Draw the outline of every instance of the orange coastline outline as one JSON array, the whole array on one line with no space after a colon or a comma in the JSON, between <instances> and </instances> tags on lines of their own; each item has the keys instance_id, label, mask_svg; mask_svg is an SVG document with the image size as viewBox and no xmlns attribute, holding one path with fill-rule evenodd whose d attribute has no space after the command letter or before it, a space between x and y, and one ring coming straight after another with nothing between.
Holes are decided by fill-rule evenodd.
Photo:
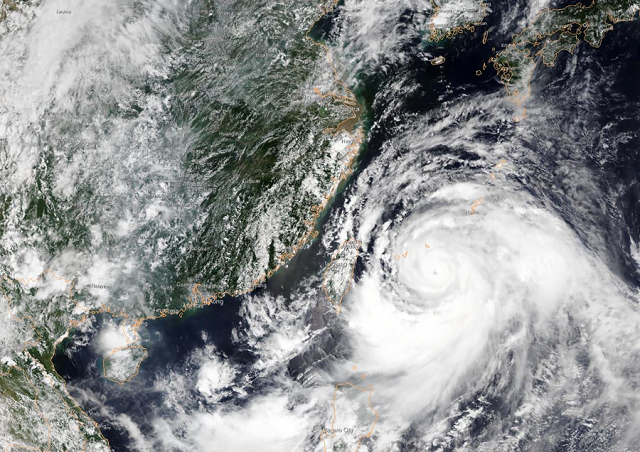
<instances>
[{"instance_id":1,"label":"orange coastline outline","mask_svg":"<svg viewBox=\"0 0 640 452\"><path fill-rule=\"evenodd\" d=\"M325 294L325 296L334 306L336 310L336 314L341 314L342 303L349 290L354 278L355 267L360 251L361 243L353 238L349 238L341 243L328 264L323 273L323 279L322 288ZM334 264L335 261L338 257L343 247L349 243L353 243L357 244L356 254L351 265L350 277L348 282L341 295L339 300L334 300L327 289L327 273Z\"/></svg>"},{"instance_id":2,"label":"orange coastline outline","mask_svg":"<svg viewBox=\"0 0 640 452\"><path fill-rule=\"evenodd\" d=\"M47 452L51 450L52 436L51 438L52 427L47 417L42 412L38 403L38 397L40 392L37 388L31 381L26 371L17 365L11 365L8 371L4 373L0 372L0 377L8 377L13 369L22 372L28 385L33 389L34 395L33 401L35 409L39 416L47 426L47 445L46 449L42 449L28 445L13 443L9 444L4 448L4 452L8 452L13 449L35 450L36 451Z\"/></svg>"},{"instance_id":3,"label":"orange coastline outline","mask_svg":"<svg viewBox=\"0 0 640 452\"><path fill-rule=\"evenodd\" d=\"M362 445L362 441L366 438L371 438L371 437L380 417L379 412L372 406L372 395L374 388L371 384L365 388L360 387L348 382L336 384L334 389L333 398L331 405L332 409L332 414L331 431L335 432L335 423L337 418L336 405L337 397L340 387L350 387L354 389L368 394L367 399L369 408L374 414L375 418L373 423L367 433L359 437L355 451L358 452ZM335 433L328 435L326 430L321 431L321 438L323 442L324 451L327 452L326 440L334 437Z\"/></svg>"},{"instance_id":4,"label":"orange coastline outline","mask_svg":"<svg viewBox=\"0 0 640 452\"><path fill-rule=\"evenodd\" d=\"M67 410L78 423L79 429L87 424L73 410L69 405L69 400L73 401L75 405L74 408L84 414L88 420L92 422L98 434L110 450L109 440L103 435L97 422L91 418L69 394L66 388L66 382L56 371L52 360L55 352L58 341L54 345L53 353L47 357L55 374L54 377L58 378L59 382L65 389L67 396L64 395L52 385L52 390L59 396ZM43 279L45 275L49 274L56 279L70 285L68 291L70 300L77 305L73 297L72 292L74 284L72 281L57 275L52 270L45 270L38 277L25 279L18 277L13 280L5 275L1 278L8 282L16 281L26 287ZM3 293L3 297L6 302L10 317L22 323L26 323L25 320L29 320L30 326L36 335L42 340L42 334L38 331L36 322L30 315L25 315L21 317L14 315L11 309L11 301L4 288L1 288ZM41 449L30 446L11 444L5 448L5 452L7 452L13 448L17 448L47 452L50 450L51 440L50 436L47 449ZM29 383L35 390L35 386L28 377L28 373L23 369L17 365L13 365L9 368L15 368L23 372ZM40 416L48 426L50 435L52 428L47 417L40 411ZM36 347L39 344L28 341L22 344ZM67 336L72 327L70 321L70 325L62 336L63 338ZM83 443L82 452L86 451L87 439ZM36 360L28 351L26 352L30 359ZM5 376L9 373L0 374L0 376ZM34 402L37 408L37 398ZM35 394L39 394L38 390Z\"/></svg>"},{"instance_id":5,"label":"orange coastline outline","mask_svg":"<svg viewBox=\"0 0 640 452\"><path fill-rule=\"evenodd\" d=\"M596 5L596 0L592 0L591 4L587 6L580 2L556 9L546 8L540 10L527 26L519 33L513 35L511 43L488 60L492 64L499 78L503 82L509 100L517 107L522 107L522 115L513 117L515 122L519 122L526 118L526 110L523 106L524 102L530 97L532 75L536 66L535 58L541 54L542 49L532 56L525 54L526 50L517 49L516 40L532 27L541 15L550 12L558 12L570 8L589 9ZM593 47L598 49L602 44L605 34L613 29L613 24L635 20L640 14L634 12L629 19L617 19L610 13L606 15L603 21L608 27L604 29L599 41L595 45L584 38L591 23L587 21L583 23L577 22L569 22L542 35L537 33L534 41L525 41L520 44L539 45L540 41L547 38L560 31L578 36L581 32L584 36L570 49L560 48L551 61L542 63L549 67L553 66L557 57L561 51L568 50L572 55L579 43L583 40ZM513 70L507 61L499 63L497 59L510 49L513 49L533 64L523 94L516 90L510 90L510 83L513 76ZM568 31L571 25L578 25L578 29L574 34ZM546 41L543 47L547 45Z\"/></svg>"},{"instance_id":6,"label":"orange coastline outline","mask_svg":"<svg viewBox=\"0 0 640 452\"><path fill-rule=\"evenodd\" d=\"M481 206L484 202L484 197L480 197L472 203L470 210L470 215L472 215L476 214L476 212L477 208Z\"/></svg>"},{"instance_id":7,"label":"orange coastline outline","mask_svg":"<svg viewBox=\"0 0 640 452\"><path fill-rule=\"evenodd\" d=\"M436 0L431 0L432 5L434 8L434 13L431 18L429 26L430 30L430 40L436 43L446 39L449 39L457 35L468 31L472 33L475 31L475 27L482 25L487 13L487 5L484 1L480 0L480 6L482 9L482 18L475 22L470 22L466 24L455 27L444 33L440 32L435 25L435 21L440 12L440 5L436 4Z\"/></svg>"},{"instance_id":8,"label":"orange coastline outline","mask_svg":"<svg viewBox=\"0 0 640 452\"><path fill-rule=\"evenodd\" d=\"M120 347L114 348L108 355L103 358L103 376L107 379L111 381L120 385L124 385L125 383L129 382L138 375L142 363L148 356L148 351L144 346L140 345L134 345L131 344ZM122 380L112 378L107 375L107 363L110 358L119 351L136 348L134 349L140 349L144 351L144 356L138 360L135 371L126 378Z\"/></svg>"},{"instance_id":9,"label":"orange coastline outline","mask_svg":"<svg viewBox=\"0 0 640 452\"><path fill-rule=\"evenodd\" d=\"M334 136L341 132L345 133L353 140L348 147L349 151L343 164L347 168L337 177L333 177L330 191L324 195L321 203L311 207L311 218L303 221L308 229L292 248L277 256L279 263L272 269L253 280L252 284L249 288L232 291L224 291L213 293L205 298L198 290L199 283L194 284L192 289L193 299L187 297L189 301L179 309L161 309L158 314L133 319L122 310L117 312L104 305L97 309L85 310L79 320L70 320L69 325L62 337L67 337L72 328L78 327L91 316L104 313L116 318L122 318L125 322L132 321L130 325L132 333L139 339L138 330L144 322L173 315L182 316L187 310L208 305L225 296L237 296L248 293L267 280L283 265L298 253L309 241L317 236L318 232L315 228L317 220L328 204L341 182L351 174L353 163L363 142L363 132L360 128L353 132L347 130L346 125L358 119L358 110L356 97L340 79L327 46L310 38L309 33L315 24L330 10L323 6L323 13L308 30L305 37L315 44L323 48L334 75L335 82L345 90L348 96L340 96L333 92L322 94L317 87L312 90L321 98L330 97L341 103L351 111L351 116L342 121L334 128L326 129L325 133L330 133ZM19 277L14 279L25 286L38 281L49 273L55 278L69 284L69 299L78 306L72 294L75 282L56 275L51 269L42 272L38 277L25 280ZM102 433L97 423L69 396L75 403L75 408L81 411L94 425L98 433L110 450L109 442ZM43 450L29 446L12 444L4 448L6 452L13 448L29 449L46 452L50 449ZM79 425L84 425L83 421L72 411L63 395L59 394L68 410L76 419ZM22 322L25 320L13 315L9 299L5 292L4 297L7 303L10 316ZM138 362L136 373L123 382L111 380L119 384L129 381L138 374L140 366L148 354ZM127 334L123 325L123 331L128 348L133 341ZM34 320L28 316L32 322L31 327L38 336L40 336ZM48 358L55 373L53 354ZM57 376L66 389L66 381L56 372ZM2 278L8 281L13 280L3 274ZM12 366L21 371L27 375L23 369L17 366ZM334 0L332 10L337 4L339 0ZM42 419L48 424L48 419L42 415ZM119 350L115 348L108 356ZM86 439L82 450L86 450Z\"/></svg>"}]
</instances>

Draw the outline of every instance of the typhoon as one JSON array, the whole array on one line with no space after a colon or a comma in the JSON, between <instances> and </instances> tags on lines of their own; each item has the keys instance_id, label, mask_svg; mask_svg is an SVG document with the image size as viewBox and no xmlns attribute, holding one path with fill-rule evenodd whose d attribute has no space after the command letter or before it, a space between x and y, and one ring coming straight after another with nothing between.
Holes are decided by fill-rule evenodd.
<instances>
[{"instance_id":1,"label":"typhoon","mask_svg":"<svg viewBox=\"0 0 640 452\"><path fill-rule=\"evenodd\" d=\"M583 244L568 225L502 176L481 175L488 181L444 183L436 178L418 184L415 171L395 172L384 190L368 192L358 209L362 226L360 238L370 249L362 273L350 295L344 314L344 332L351 356L372 386L380 419L376 426L379 437L369 450L635 450L634 413L637 409L634 388L640 375L628 365L637 359L638 347L622 345L638 333L637 295L624 286ZM582 445L598 440L606 444L622 442L620 449ZM428 164L419 156L413 167ZM598 423L603 430L591 430Z\"/></svg>"},{"instance_id":2,"label":"typhoon","mask_svg":"<svg viewBox=\"0 0 640 452\"><path fill-rule=\"evenodd\" d=\"M5 80L0 86L0 296L0 449L15 450L266 452L632 452L640 450L640 96L636 77L640 55L640 4L637 0L541 1L419 0L286 1L94 2L4 1L0 10L0 64Z\"/></svg>"}]
</instances>

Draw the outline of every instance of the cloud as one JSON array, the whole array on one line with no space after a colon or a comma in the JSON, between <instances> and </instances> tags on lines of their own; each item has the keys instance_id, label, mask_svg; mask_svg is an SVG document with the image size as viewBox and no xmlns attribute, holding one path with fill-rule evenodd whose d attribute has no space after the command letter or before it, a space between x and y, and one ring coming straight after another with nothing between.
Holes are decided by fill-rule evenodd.
<instances>
[{"instance_id":1,"label":"cloud","mask_svg":"<svg viewBox=\"0 0 640 452\"><path fill-rule=\"evenodd\" d=\"M226 362L217 358L215 355L203 363L200 368L197 375L196 389L201 394L211 400L217 400L224 394L223 390L229 387L233 382L236 374L234 368Z\"/></svg>"},{"instance_id":2,"label":"cloud","mask_svg":"<svg viewBox=\"0 0 640 452\"><path fill-rule=\"evenodd\" d=\"M98 352L104 356L108 354L113 350L117 348L126 346L127 344L123 331L117 324L111 321L105 322L97 336L95 344Z\"/></svg>"},{"instance_id":3,"label":"cloud","mask_svg":"<svg viewBox=\"0 0 640 452\"><path fill-rule=\"evenodd\" d=\"M240 451L253 452L278 452L303 450L306 441L312 430L312 422L306 414L309 405L291 405L287 395L278 393L256 397L245 408L222 413L208 414L199 414L191 419L194 423L190 430L198 450L206 450L212 452Z\"/></svg>"}]
</instances>

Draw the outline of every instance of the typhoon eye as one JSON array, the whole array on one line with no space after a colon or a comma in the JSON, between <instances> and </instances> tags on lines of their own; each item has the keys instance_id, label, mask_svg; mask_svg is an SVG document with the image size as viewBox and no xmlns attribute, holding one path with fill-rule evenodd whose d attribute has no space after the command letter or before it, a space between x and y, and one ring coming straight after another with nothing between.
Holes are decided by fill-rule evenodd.
<instances>
[{"instance_id":1,"label":"typhoon eye","mask_svg":"<svg viewBox=\"0 0 640 452\"><path fill-rule=\"evenodd\" d=\"M0 11L0 451L312 452L467 451L640 452L640 193L640 90L640 0L267 0L257 1L195 0L1 0Z\"/></svg>"}]
</instances>

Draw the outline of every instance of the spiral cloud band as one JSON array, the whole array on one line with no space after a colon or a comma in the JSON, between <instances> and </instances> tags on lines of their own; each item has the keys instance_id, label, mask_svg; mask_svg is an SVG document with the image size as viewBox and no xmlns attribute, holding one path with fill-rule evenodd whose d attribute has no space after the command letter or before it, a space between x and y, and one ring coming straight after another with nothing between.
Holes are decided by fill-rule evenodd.
<instances>
[{"instance_id":1,"label":"spiral cloud band","mask_svg":"<svg viewBox=\"0 0 640 452\"><path fill-rule=\"evenodd\" d=\"M547 377L555 385L580 384L577 380L581 374L596 374L609 391L623 390L614 374L622 368L614 357L619 346L606 323L620 320L619 330L638 327L624 318L624 312L633 310L631 302L621 291L619 283L588 253L569 227L522 192L470 183L458 183L441 188L423 199L422 205L392 227L389 221L361 240L372 245L372 252L363 275L348 298L345 314L349 339L353 348L353 360L375 386L375 398L382 416L378 428L381 434L398 431L419 420L439 421L456 416L454 407L471 403L476 393L494 392L503 405L515 404L518 398L525 397L530 403L511 414L529 422L554 405L563 405L584 416L605 401L591 393L577 400L554 399L535 388L535 382L526 376L532 353L557 360ZM465 416L491 416L489 404L467 412ZM471 214L472 200L484 198L482 205ZM443 435L447 432L424 431L425 437ZM562 343L574 335L573 344ZM381 223L366 218L363 223ZM376 450L387 450L381 442ZM462 428L463 422L448 429ZM388 442L398 440L390 434Z\"/></svg>"}]
</instances>

